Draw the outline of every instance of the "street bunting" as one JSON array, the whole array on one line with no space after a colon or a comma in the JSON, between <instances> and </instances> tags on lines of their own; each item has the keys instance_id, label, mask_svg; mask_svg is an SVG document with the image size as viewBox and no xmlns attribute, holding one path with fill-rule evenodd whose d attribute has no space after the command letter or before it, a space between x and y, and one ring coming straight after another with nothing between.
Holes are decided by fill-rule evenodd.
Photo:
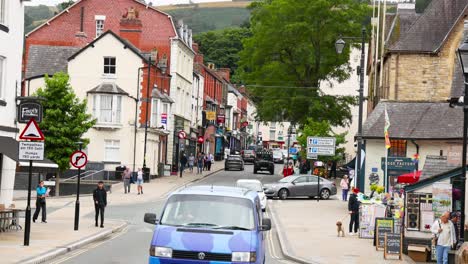
<instances>
[{"instance_id":1,"label":"street bunting","mask_svg":"<svg viewBox=\"0 0 468 264\"><path fill-rule=\"evenodd\" d=\"M44 159L44 142L38 142L20 141L19 144L19 159L22 160L31 160L40 161Z\"/></svg>"},{"instance_id":2,"label":"street bunting","mask_svg":"<svg viewBox=\"0 0 468 264\"><path fill-rule=\"evenodd\" d=\"M335 155L336 145L336 138L330 137L308 137L307 140L307 155L312 157L315 156L321 155L322 156L333 156Z\"/></svg>"},{"instance_id":3,"label":"street bunting","mask_svg":"<svg viewBox=\"0 0 468 264\"><path fill-rule=\"evenodd\" d=\"M44 136L37 123L34 118L31 118L22 132L19 138L25 140L35 140L40 141L44 140Z\"/></svg>"},{"instance_id":4,"label":"street bunting","mask_svg":"<svg viewBox=\"0 0 468 264\"><path fill-rule=\"evenodd\" d=\"M80 151L75 151L70 157L70 162L72 166L76 168L80 168L84 167L87 163L87 156L84 152Z\"/></svg>"}]
</instances>

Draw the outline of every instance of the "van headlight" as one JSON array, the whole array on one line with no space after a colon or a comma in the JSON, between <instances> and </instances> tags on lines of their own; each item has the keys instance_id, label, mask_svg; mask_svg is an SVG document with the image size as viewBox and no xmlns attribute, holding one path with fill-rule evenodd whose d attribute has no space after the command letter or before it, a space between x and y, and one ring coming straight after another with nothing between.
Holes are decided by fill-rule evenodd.
<instances>
[{"instance_id":1,"label":"van headlight","mask_svg":"<svg viewBox=\"0 0 468 264\"><path fill-rule=\"evenodd\" d=\"M232 262L256 262L256 253L254 252L233 252L232 255Z\"/></svg>"},{"instance_id":2,"label":"van headlight","mask_svg":"<svg viewBox=\"0 0 468 264\"><path fill-rule=\"evenodd\" d=\"M171 258L172 258L172 248L153 246L151 246L150 249L150 256L160 257Z\"/></svg>"}]
</instances>

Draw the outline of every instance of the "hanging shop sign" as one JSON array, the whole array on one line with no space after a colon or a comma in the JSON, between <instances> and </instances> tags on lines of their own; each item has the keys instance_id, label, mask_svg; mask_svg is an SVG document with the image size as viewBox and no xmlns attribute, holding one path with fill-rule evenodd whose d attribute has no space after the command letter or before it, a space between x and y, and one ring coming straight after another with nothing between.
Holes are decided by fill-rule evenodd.
<instances>
[{"instance_id":1,"label":"hanging shop sign","mask_svg":"<svg viewBox=\"0 0 468 264\"><path fill-rule=\"evenodd\" d=\"M37 123L41 123L43 114L42 106L40 103L31 101L21 101L19 105L17 109L18 109L17 118L19 123L28 123L32 117L35 119Z\"/></svg>"},{"instance_id":2,"label":"hanging shop sign","mask_svg":"<svg viewBox=\"0 0 468 264\"><path fill-rule=\"evenodd\" d=\"M210 121L214 121L216 118L216 112L212 111L208 111L207 113L206 111L206 119Z\"/></svg>"}]
</instances>

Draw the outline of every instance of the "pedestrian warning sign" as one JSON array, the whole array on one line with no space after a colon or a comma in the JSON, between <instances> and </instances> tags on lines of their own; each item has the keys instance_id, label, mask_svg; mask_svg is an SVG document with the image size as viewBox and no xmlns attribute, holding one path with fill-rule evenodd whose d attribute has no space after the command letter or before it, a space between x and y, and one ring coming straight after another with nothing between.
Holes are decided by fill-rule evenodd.
<instances>
[{"instance_id":1,"label":"pedestrian warning sign","mask_svg":"<svg viewBox=\"0 0 468 264\"><path fill-rule=\"evenodd\" d=\"M23 140L40 140L38 141L44 140L44 136L37 123L34 118L31 118L22 132L19 138Z\"/></svg>"}]
</instances>

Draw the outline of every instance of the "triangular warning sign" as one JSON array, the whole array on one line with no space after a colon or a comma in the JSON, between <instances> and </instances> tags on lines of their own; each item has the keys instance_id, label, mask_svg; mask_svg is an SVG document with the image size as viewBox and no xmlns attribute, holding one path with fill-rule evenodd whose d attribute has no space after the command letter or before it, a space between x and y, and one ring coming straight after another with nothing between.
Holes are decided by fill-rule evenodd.
<instances>
[{"instance_id":1,"label":"triangular warning sign","mask_svg":"<svg viewBox=\"0 0 468 264\"><path fill-rule=\"evenodd\" d=\"M44 140L44 136L37 123L34 118L31 118L22 132L19 138L25 140Z\"/></svg>"}]
</instances>

